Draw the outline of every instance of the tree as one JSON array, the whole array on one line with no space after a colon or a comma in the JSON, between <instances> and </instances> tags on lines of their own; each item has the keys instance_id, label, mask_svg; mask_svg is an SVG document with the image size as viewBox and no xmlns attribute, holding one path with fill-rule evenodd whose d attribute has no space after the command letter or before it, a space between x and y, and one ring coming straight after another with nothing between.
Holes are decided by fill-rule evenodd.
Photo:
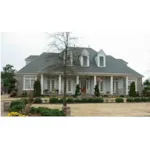
<instances>
[{"instance_id":1,"label":"tree","mask_svg":"<svg viewBox=\"0 0 150 150\"><path fill-rule=\"evenodd\" d=\"M67 73L67 69L71 67L69 67L67 66L69 58L68 48L72 46L75 42L78 39L75 37L73 37L71 32L57 32L59 33L49 34L48 32L48 35L52 40L50 44L48 45L51 46L54 48L56 48L56 50L61 51L65 52L64 53L64 58L63 56L64 60L63 69L64 85L64 89L63 104L64 107L67 106L66 99L66 87Z\"/></svg>"},{"instance_id":2,"label":"tree","mask_svg":"<svg viewBox=\"0 0 150 150\"><path fill-rule=\"evenodd\" d=\"M136 97L135 84L135 82L132 82L130 86L129 95L131 97Z\"/></svg>"},{"instance_id":3,"label":"tree","mask_svg":"<svg viewBox=\"0 0 150 150\"><path fill-rule=\"evenodd\" d=\"M41 95L41 84L39 80L38 80L34 82L34 96L36 97Z\"/></svg>"},{"instance_id":4,"label":"tree","mask_svg":"<svg viewBox=\"0 0 150 150\"><path fill-rule=\"evenodd\" d=\"M4 87L6 91L4 92L8 93L12 92L14 90L16 81L15 76L15 74L16 70L12 68L14 68L15 67L9 64L7 64L4 68L3 66L3 71L1 72L1 76L3 84Z\"/></svg>"},{"instance_id":5,"label":"tree","mask_svg":"<svg viewBox=\"0 0 150 150\"><path fill-rule=\"evenodd\" d=\"M150 96L150 80L146 79L148 80L145 80L144 84L143 82L144 87L143 92L144 96Z\"/></svg>"},{"instance_id":6,"label":"tree","mask_svg":"<svg viewBox=\"0 0 150 150\"><path fill-rule=\"evenodd\" d=\"M94 91L95 96L99 97L100 95L98 84L96 84L94 90L95 88L95 93Z\"/></svg>"},{"instance_id":7,"label":"tree","mask_svg":"<svg viewBox=\"0 0 150 150\"><path fill-rule=\"evenodd\" d=\"M75 96L79 96L81 94L80 91L81 87L80 89L79 84L76 85Z\"/></svg>"}]
</instances>

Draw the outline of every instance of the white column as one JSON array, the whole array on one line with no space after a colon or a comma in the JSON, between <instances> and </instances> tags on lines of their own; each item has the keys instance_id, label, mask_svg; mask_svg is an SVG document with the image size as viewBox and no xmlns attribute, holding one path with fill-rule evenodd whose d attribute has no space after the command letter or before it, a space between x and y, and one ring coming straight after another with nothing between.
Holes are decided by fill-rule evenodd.
<instances>
[{"instance_id":1,"label":"white column","mask_svg":"<svg viewBox=\"0 0 150 150\"><path fill-rule=\"evenodd\" d=\"M137 77L136 80L135 87L136 93L137 91Z\"/></svg>"},{"instance_id":2,"label":"white column","mask_svg":"<svg viewBox=\"0 0 150 150\"><path fill-rule=\"evenodd\" d=\"M77 75L76 78L76 84L79 84L79 75Z\"/></svg>"},{"instance_id":3,"label":"white column","mask_svg":"<svg viewBox=\"0 0 150 150\"><path fill-rule=\"evenodd\" d=\"M61 75L59 75L58 88L59 94L61 94Z\"/></svg>"},{"instance_id":4,"label":"white column","mask_svg":"<svg viewBox=\"0 0 150 150\"><path fill-rule=\"evenodd\" d=\"M95 89L96 81L96 76L94 76L94 87Z\"/></svg>"},{"instance_id":5,"label":"white column","mask_svg":"<svg viewBox=\"0 0 150 150\"><path fill-rule=\"evenodd\" d=\"M128 95L128 76L126 76L126 95Z\"/></svg>"},{"instance_id":6,"label":"white column","mask_svg":"<svg viewBox=\"0 0 150 150\"><path fill-rule=\"evenodd\" d=\"M43 94L43 74L41 74L41 94Z\"/></svg>"},{"instance_id":7,"label":"white column","mask_svg":"<svg viewBox=\"0 0 150 150\"><path fill-rule=\"evenodd\" d=\"M110 79L110 94L113 95L113 76L111 76Z\"/></svg>"}]
</instances>

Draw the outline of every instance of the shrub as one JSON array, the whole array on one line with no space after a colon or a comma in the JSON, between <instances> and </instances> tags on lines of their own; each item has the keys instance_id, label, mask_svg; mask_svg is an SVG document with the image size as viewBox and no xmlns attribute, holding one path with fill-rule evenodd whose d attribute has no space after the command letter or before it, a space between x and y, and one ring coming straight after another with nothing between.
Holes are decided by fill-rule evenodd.
<instances>
[{"instance_id":1,"label":"shrub","mask_svg":"<svg viewBox=\"0 0 150 150\"><path fill-rule=\"evenodd\" d=\"M94 95L95 93L95 96L99 97L100 95L99 88L98 84L94 86L96 87L94 88L95 90Z\"/></svg>"},{"instance_id":2,"label":"shrub","mask_svg":"<svg viewBox=\"0 0 150 150\"><path fill-rule=\"evenodd\" d=\"M135 102L134 99L135 98L127 98L127 102Z\"/></svg>"},{"instance_id":3,"label":"shrub","mask_svg":"<svg viewBox=\"0 0 150 150\"><path fill-rule=\"evenodd\" d=\"M120 97L126 97L124 95L120 95Z\"/></svg>"},{"instance_id":4,"label":"shrub","mask_svg":"<svg viewBox=\"0 0 150 150\"><path fill-rule=\"evenodd\" d=\"M141 98L136 97L134 100L136 102L141 102Z\"/></svg>"},{"instance_id":5,"label":"shrub","mask_svg":"<svg viewBox=\"0 0 150 150\"><path fill-rule=\"evenodd\" d=\"M135 84L135 82L132 82L130 86L129 95L131 97L136 97Z\"/></svg>"},{"instance_id":6,"label":"shrub","mask_svg":"<svg viewBox=\"0 0 150 150\"><path fill-rule=\"evenodd\" d=\"M142 97L141 100L141 102L148 102L148 98L144 97Z\"/></svg>"},{"instance_id":7,"label":"shrub","mask_svg":"<svg viewBox=\"0 0 150 150\"><path fill-rule=\"evenodd\" d=\"M58 98L50 98L50 101L48 102L53 103L59 103L59 102Z\"/></svg>"},{"instance_id":8,"label":"shrub","mask_svg":"<svg viewBox=\"0 0 150 150\"><path fill-rule=\"evenodd\" d=\"M41 94L41 85L39 80L38 80L34 82L34 94L35 98L36 96L40 96Z\"/></svg>"},{"instance_id":9,"label":"shrub","mask_svg":"<svg viewBox=\"0 0 150 150\"><path fill-rule=\"evenodd\" d=\"M30 113L36 114L37 113L41 114L43 116L65 116L63 111L56 109L51 109L44 107L40 107L36 108L32 107L30 111Z\"/></svg>"},{"instance_id":10,"label":"shrub","mask_svg":"<svg viewBox=\"0 0 150 150\"><path fill-rule=\"evenodd\" d=\"M67 103L73 103L75 101L71 98L68 98L67 101Z\"/></svg>"},{"instance_id":11,"label":"shrub","mask_svg":"<svg viewBox=\"0 0 150 150\"><path fill-rule=\"evenodd\" d=\"M17 92L16 91L12 91L10 94L10 97L14 97L17 96Z\"/></svg>"},{"instance_id":12,"label":"shrub","mask_svg":"<svg viewBox=\"0 0 150 150\"><path fill-rule=\"evenodd\" d=\"M40 98L35 98L34 104L35 103L37 104L42 103L42 99Z\"/></svg>"},{"instance_id":13,"label":"shrub","mask_svg":"<svg viewBox=\"0 0 150 150\"><path fill-rule=\"evenodd\" d=\"M22 100L18 100L14 101L11 101L9 109L9 112L21 112L25 107L25 102Z\"/></svg>"},{"instance_id":14,"label":"shrub","mask_svg":"<svg viewBox=\"0 0 150 150\"><path fill-rule=\"evenodd\" d=\"M149 98L148 96L147 101L150 102L150 97Z\"/></svg>"},{"instance_id":15,"label":"shrub","mask_svg":"<svg viewBox=\"0 0 150 150\"><path fill-rule=\"evenodd\" d=\"M79 87L79 83L78 85L77 83L75 93L75 97L81 95L80 89L82 88Z\"/></svg>"},{"instance_id":16,"label":"shrub","mask_svg":"<svg viewBox=\"0 0 150 150\"><path fill-rule=\"evenodd\" d=\"M116 98L115 102L119 103L123 103L123 98Z\"/></svg>"}]
</instances>

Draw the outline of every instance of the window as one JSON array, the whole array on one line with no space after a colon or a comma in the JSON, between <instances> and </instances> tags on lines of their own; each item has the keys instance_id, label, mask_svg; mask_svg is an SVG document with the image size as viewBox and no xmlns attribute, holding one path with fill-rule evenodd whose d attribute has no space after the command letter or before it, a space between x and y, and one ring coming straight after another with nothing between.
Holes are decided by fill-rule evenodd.
<instances>
[{"instance_id":1,"label":"window","mask_svg":"<svg viewBox=\"0 0 150 150\"><path fill-rule=\"evenodd\" d=\"M101 80L100 85L100 91L103 91L103 82Z\"/></svg>"},{"instance_id":2,"label":"window","mask_svg":"<svg viewBox=\"0 0 150 150\"><path fill-rule=\"evenodd\" d=\"M68 80L68 90L70 93L71 89L71 80Z\"/></svg>"},{"instance_id":3,"label":"window","mask_svg":"<svg viewBox=\"0 0 150 150\"><path fill-rule=\"evenodd\" d=\"M87 66L87 56L83 56L83 66Z\"/></svg>"},{"instance_id":4,"label":"window","mask_svg":"<svg viewBox=\"0 0 150 150\"><path fill-rule=\"evenodd\" d=\"M36 81L36 76L24 76L24 90L33 90L34 86L34 82Z\"/></svg>"},{"instance_id":5,"label":"window","mask_svg":"<svg viewBox=\"0 0 150 150\"><path fill-rule=\"evenodd\" d=\"M103 67L104 65L104 57L102 56L99 57L100 61L99 59L100 62L100 66Z\"/></svg>"},{"instance_id":6,"label":"window","mask_svg":"<svg viewBox=\"0 0 150 150\"><path fill-rule=\"evenodd\" d=\"M55 80L53 79L52 78L51 83L52 91L54 91L55 87Z\"/></svg>"}]
</instances>

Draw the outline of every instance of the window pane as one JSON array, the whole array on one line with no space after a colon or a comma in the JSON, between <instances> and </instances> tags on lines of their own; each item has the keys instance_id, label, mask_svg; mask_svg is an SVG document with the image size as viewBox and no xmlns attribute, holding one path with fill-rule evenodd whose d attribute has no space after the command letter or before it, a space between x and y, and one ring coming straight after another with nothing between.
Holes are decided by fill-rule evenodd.
<instances>
[{"instance_id":1,"label":"window pane","mask_svg":"<svg viewBox=\"0 0 150 150\"><path fill-rule=\"evenodd\" d=\"M71 80L68 80L68 91L71 91Z\"/></svg>"},{"instance_id":2,"label":"window pane","mask_svg":"<svg viewBox=\"0 0 150 150\"><path fill-rule=\"evenodd\" d=\"M52 91L54 91L55 85L55 80L52 80Z\"/></svg>"},{"instance_id":3,"label":"window pane","mask_svg":"<svg viewBox=\"0 0 150 150\"><path fill-rule=\"evenodd\" d=\"M34 89L34 85L35 79L31 79L31 89Z\"/></svg>"},{"instance_id":4,"label":"window pane","mask_svg":"<svg viewBox=\"0 0 150 150\"><path fill-rule=\"evenodd\" d=\"M101 82L101 89L99 90L103 91L103 82Z\"/></svg>"},{"instance_id":5,"label":"window pane","mask_svg":"<svg viewBox=\"0 0 150 150\"><path fill-rule=\"evenodd\" d=\"M30 89L30 79L25 79L25 89Z\"/></svg>"},{"instance_id":6,"label":"window pane","mask_svg":"<svg viewBox=\"0 0 150 150\"><path fill-rule=\"evenodd\" d=\"M87 66L87 56L83 56L83 66Z\"/></svg>"},{"instance_id":7,"label":"window pane","mask_svg":"<svg viewBox=\"0 0 150 150\"><path fill-rule=\"evenodd\" d=\"M100 56L100 66L104 66L104 57Z\"/></svg>"}]
</instances>

